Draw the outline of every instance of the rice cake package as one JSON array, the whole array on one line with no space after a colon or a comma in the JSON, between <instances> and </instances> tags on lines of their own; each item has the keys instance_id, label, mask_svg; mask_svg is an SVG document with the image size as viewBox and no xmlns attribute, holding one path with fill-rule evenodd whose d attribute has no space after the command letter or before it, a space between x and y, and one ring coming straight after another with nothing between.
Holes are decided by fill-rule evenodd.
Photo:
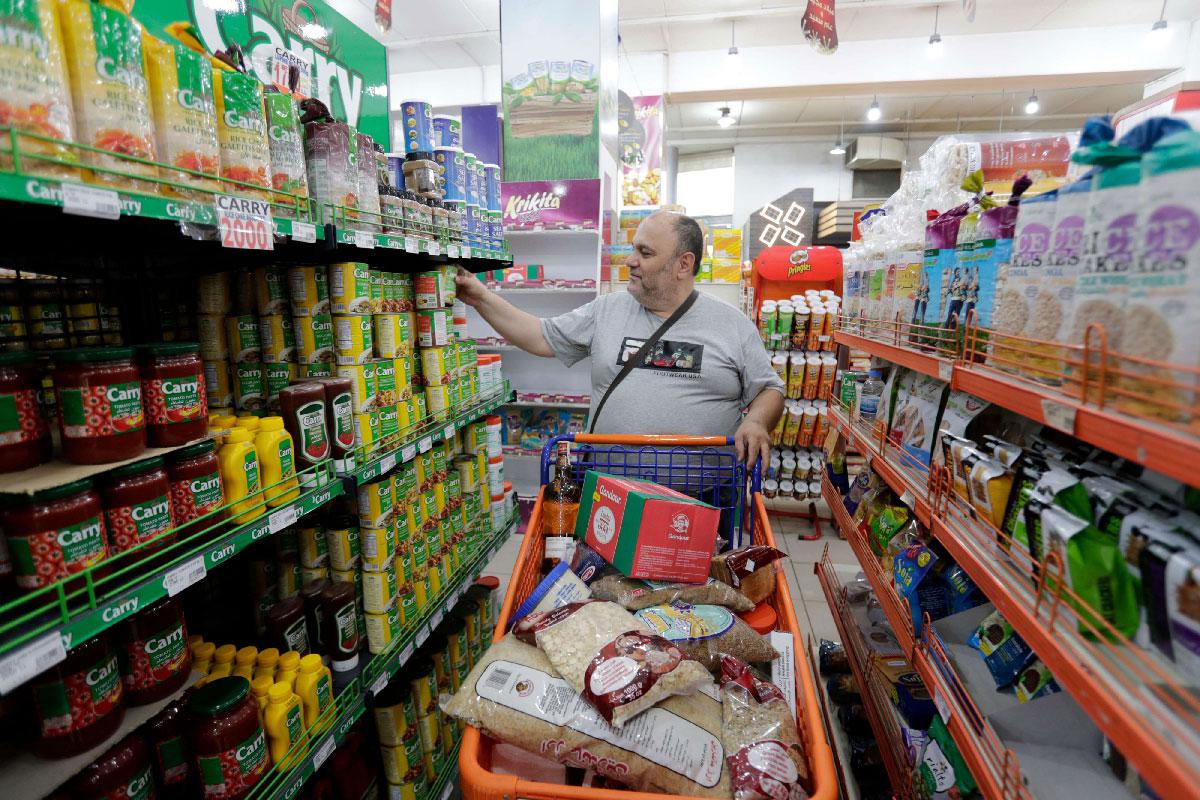
<instances>
[{"instance_id":1,"label":"rice cake package","mask_svg":"<svg viewBox=\"0 0 1200 800\"><path fill-rule=\"evenodd\" d=\"M666 639L688 656L713 671L719 668L721 654L728 654L744 661L759 663L773 660L778 654L766 639L725 607L714 605L693 605L675 602L648 607L637 611L634 616L655 634Z\"/></svg>"},{"instance_id":2,"label":"rice cake package","mask_svg":"<svg viewBox=\"0 0 1200 800\"><path fill-rule=\"evenodd\" d=\"M930 463L943 401L948 385L936 378L913 371L907 371L899 381L889 431L889 439L904 450L915 461L928 467Z\"/></svg>"},{"instance_id":3,"label":"rice cake package","mask_svg":"<svg viewBox=\"0 0 1200 800\"><path fill-rule=\"evenodd\" d=\"M1018 202L1029 184L1029 178L1023 177L1014 182L1011 198L1008 204L985 209L980 215L976 231L976 241L973 256L973 264L966 274L967 290L961 319L965 323L970 312L974 311L977 316L976 325L991 329L996 302L996 288L1001 267L1011 261L1014 230L1018 212Z\"/></svg>"},{"instance_id":4,"label":"rice cake package","mask_svg":"<svg viewBox=\"0 0 1200 800\"><path fill-rule=\"evenodd\" d=\"M651 606L665 603L678 602L693 604L699 603L725 606L739 612L750 611L755 605L743 595L725 583L711 578L705 584L689 584L640 580L626 577L614 571L599 578L590 585L592 596L597 599L616 602L628 610L635 611Z\"/></svg>"},{"instance_id":5,"label":"rice cake package","mask_svg":"<svg viewBox=\"0 0 1200 800\"><path fill-rule=\"evenodd\" d=\"M989 402L964 392L953 390L948 393L938 428L939 432L938 444L933 453L934 464L951 462L946 458L947 448L944 437L949 434L955 437L972 440L976 438L969 433L968 429L972 420L990 406Z\"/></svg>"},{"instance_id":6,"label":"rice cake package","mask_svg":"<svg viewBox=\"0 0 1200 800\"><path fill-rule=\"evenodd\" d=\"M221 191L217 180L189 174L182 169L218 176L220 168L220 152L216 129L213 66L207 57L178 42L165 42L147 35L143 38L150 95L156 129L159 160L182 171L168 171L163 177L201 191L192 192L166 185L164 191L173 194L208 199L206 192Z\"/></svg>"},{"instance_id":7,"label":"rice cake package","mask_svg":"<svg viewBox=\"0 0 1200 800\"><path fill-rule=\"evenodd\" d=\"M679 647L660 636L654 635L646 625L615 603L590 600L563 605L551 611L530 613L512 629L518 638L541 649L561 676L594 707L607 722L618 728L663 699L678 694L689 694L712 682L703 666L685 655Z\"/></svg>"},{"instance_id":8,"label":"rice cake package","mask_svg":"<svg viewBox=\"0 0 1200 800\"><path fill-rule=\"evenodd\" d=\"M611 726L558 672L542 652L510 635L493 644L477 663L454 696L443 700L442 712L480 729L488 736L565 765L592 769L637 791L728 799L731 792L726 755L721 741L722 703L701 691L687 696L669 697L620 730Z\"/></svg>"},{"instance_id":9,"label":"rice cake package","mask_svg":"<svg viewBox=\"0 0 1200 800\"><path fill-rule=\"evenodd\" d=\"M1012 253L1006 270L1002 264L999 273L996 302L993 317L993 327L1002 337L992 345L993 362L998 368L1011 372L1019 372L1019 362L1027 355L1020 350L1027 348L1026 344L1013 341L1005 337L1032 336L1032 328L1038 318L1037 298L1046 257L1051 244L1058 192L1052 191L1041 195L1023 198L1019 206L1014 232Z\"/></svg>"},{"instance_id":10,"label":"rice cake package","mask_svg":"<svg viewBox=\"0 0 1200 800\"><path fill-rule=\"evenodd\" d=\"M776 563L785 557L784 553L774 548L763 545L754 545L747 547L722 553L713 557L710 575L714 578L730 585L756 605L768 598L775 590Z\"/></svg>"},{"instance_id":11,"label":"rice cake package","mask_svg":"<svg viewBox=\"0 0 1200 800\"><path fill-rule=\"evenodd\" d=\"M714 507L658 484L589 471L585 478L576 526L576 537L582 540L628 577L703 584L708 578L711 560L715 547L720 511Z\"/></svg>"}]
</instances>

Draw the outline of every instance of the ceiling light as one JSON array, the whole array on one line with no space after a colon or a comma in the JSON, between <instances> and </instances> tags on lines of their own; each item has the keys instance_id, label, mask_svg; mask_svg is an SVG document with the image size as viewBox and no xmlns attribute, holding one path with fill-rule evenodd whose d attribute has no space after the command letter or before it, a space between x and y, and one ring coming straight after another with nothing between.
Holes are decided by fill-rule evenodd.
<instances>
[{"instance_id":1,"label":"ceiling light","mask_svg":"<svg viewBox=\"0 0 1200 800\"><path fill-rule=\"evenodd\" d=\"M1029 98L1024 108L1025 114L1030 115L1037 114L1040 109L1040 104L1036 93L1032 93Z\"/></svg>"},{"instance_id":2,"label":"ceiling light","mask_svg":"<svg viewBox=\"0 0 1200 800\"><path fill-rule=\"evenodd\" d=\"M873 101L866 113L866 118L868 121L875 122L880 120L882 116L882 112L877 99L873 99Z\"/></svg>"},{"instance_id":3,"label":"ceiling light","mask_svg":"<svg viewBox=\"0 0 1200 800\"><path fill-rule=\"evenodd\" d=\"M727 128L736 124L737 120L731 115L731 111L729 107L720 107L720 116L717 121L718 126L722 128Z\"/></svg>"},{"instance_id":4,"label":"ceiling light","mask_svg":"<svg viewBox=\"0 0 1200 800\"><path fill-rule=\"evenodd\" d=\"M933 31L928 41L928 55L932 57L939 57L942 53L943 46L942 42L942 38L938 30L938 22L940 7L935 6L935 18Z\"/></svg>"},{"instance_id":5,"label":"ceiling light","mask_svg":"<svg viewBox=\"0 0 1200 800\"><path fill-rule=\"evenodd\" d=\"M730 56L734 56L738 55L738 50L735 38L736 22L735 20L731 22L731 44L726 53Z\"/></svg>"},{"instance_id":6,"label":"ceiling light","mask_svg":"<svg viewBox=\"0 0 1200 800\"><path fill-rule=\"evenodd\" d=\"M1159 18L1153 23L1149 34L1152 41L1156 43L1161 43L1170 37L1171 33L1165 15L1167 0L1163 0L1160 10Z\"/></svg>"},{"instance_id":7,"label":"ceiling light","mask_svg":"<svg viewBox=\"0 0 1200 800\"><path fill-rule=\"evenodd\" d=\"M828 154L838 156L846 154L846 149L843 143L839 140L830 150Z\"/></svg>"}]
</instances>

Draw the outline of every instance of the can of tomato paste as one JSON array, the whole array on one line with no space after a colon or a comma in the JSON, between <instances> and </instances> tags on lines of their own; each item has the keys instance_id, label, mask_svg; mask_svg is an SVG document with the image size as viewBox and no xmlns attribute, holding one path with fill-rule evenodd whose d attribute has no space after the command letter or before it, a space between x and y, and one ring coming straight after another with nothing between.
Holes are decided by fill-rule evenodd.
<instances>
[{"instance_id":1,"label":"can of tomato paste","mask_svg":"<svg viewBox=\"0 0 1200 800\"><path fill-rule=\"evenodd\" d=\"M447 317L443 308L428 310L417 311L417 343L420 348L440 347L448 344L449 329L447 323Z\"/></svg>"}]
</instances>

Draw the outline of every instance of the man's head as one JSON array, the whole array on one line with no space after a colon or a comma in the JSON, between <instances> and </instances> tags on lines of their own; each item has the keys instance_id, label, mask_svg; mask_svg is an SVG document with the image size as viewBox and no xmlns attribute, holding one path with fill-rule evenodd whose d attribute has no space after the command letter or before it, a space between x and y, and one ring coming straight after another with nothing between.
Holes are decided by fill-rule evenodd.
<instances>
[{"instance_id":1,"label":"man's head","mask_svg":"<svg viewBox=\"0 0 1200 800\"><path fill-rule=\"evenodd\" d=\"M684 215L666 211L652 213L640 224L633 241L633 251L626 262L630 270L629 292L643 305L652 311L671 310L691 292L704 250L704 237L699 224L693 219Z\"/></svg>"}]
</instances>

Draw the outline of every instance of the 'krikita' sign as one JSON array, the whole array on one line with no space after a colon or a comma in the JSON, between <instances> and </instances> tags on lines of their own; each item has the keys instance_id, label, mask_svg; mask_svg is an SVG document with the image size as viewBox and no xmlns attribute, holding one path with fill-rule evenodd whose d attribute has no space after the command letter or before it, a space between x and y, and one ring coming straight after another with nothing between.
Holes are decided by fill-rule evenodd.
<instances>
[{"instance_id":1,"label":"'krikita' sign","mask_svg":"<svg viewBox=\"0 0 1200 800\"><path fill-rule=\"evenodd\" d=\"M189 25L207 51L225 50L235 43L242 47L254 75L264 84L276 83L275 60L286 59L309 64L312 93L329 107L334 116L353 125L385 146L389 144L386 47L320 0L145 0L137 4L135 15L151 34L170 40L172 32Z\"/></svg>"},{"instance_id":2,"label":"'krikita' sign","mask_svg":"<svg viewBox=\"0 0 1200 800\"><path fill-rule=\"evenodd\" d=\"M598 220L600 197L600 181L595 179L556 181L502 182L503 223L506 230L563 229L596 229Z\"/></svg>"}]
</instances>

